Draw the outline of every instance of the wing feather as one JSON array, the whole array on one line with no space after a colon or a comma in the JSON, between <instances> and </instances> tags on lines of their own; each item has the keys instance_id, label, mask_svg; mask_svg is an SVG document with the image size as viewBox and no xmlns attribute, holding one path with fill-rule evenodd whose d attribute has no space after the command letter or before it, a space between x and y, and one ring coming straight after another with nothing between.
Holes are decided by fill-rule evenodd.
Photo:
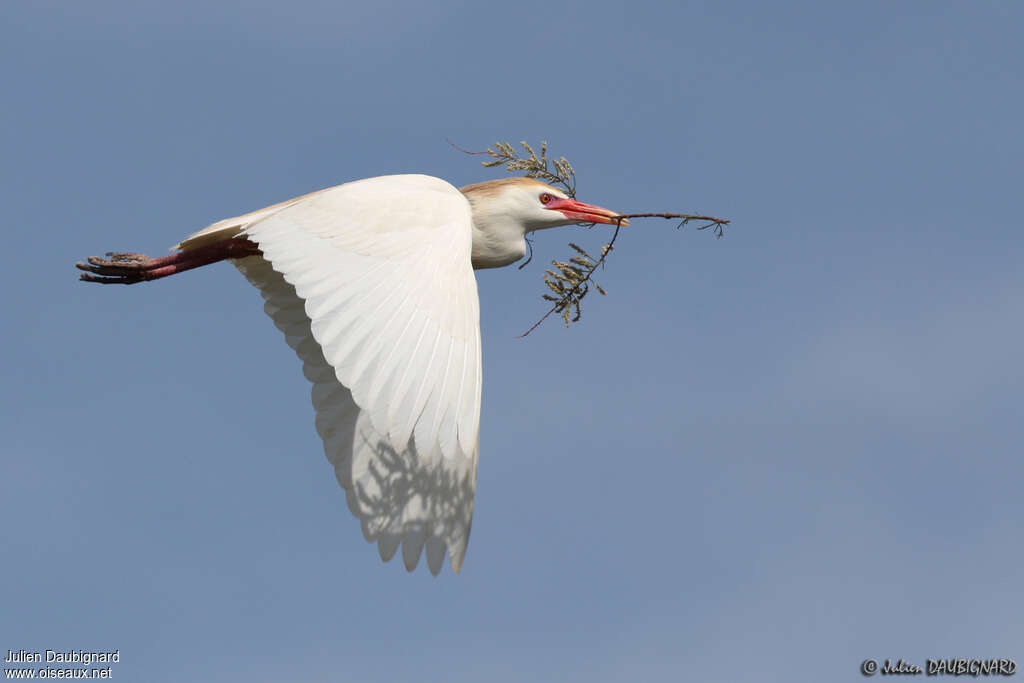
<instances>
[{"instance_id":1,"label":"wing feather","mask_svg":"<svg viewBox=\"0 0 1024 683\"><path fill-rule=\"evenodd\" d=\"M404 564L411 572L425 548L430 572L438 574L446 551L456 572L461 568L471 524L477 465L481 366L478 299L471 264L471 226L468 202L453 186L427 176L393 176L365 180L321 191L272 212L255 212L256 221L240 227L241 233L259 244L263 255L234 262L264 296L266 311L303 362L304 375L311 381L317 431L367 540L377 543L382 560L389 561L401 546Z\"/></svg>"}]
</instances>

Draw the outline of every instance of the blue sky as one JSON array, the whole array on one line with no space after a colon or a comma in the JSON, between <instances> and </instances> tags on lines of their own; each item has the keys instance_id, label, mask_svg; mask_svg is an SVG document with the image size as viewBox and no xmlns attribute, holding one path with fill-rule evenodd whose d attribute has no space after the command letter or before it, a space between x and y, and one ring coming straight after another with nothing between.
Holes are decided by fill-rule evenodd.
<instances>
[{"instance_id":1,"label":"blue sky","mask_svg":"<svg viewBox=\"0 0 1024 683\"><path fill-rule=\"evenodd\" d=\"M4 102L0 115L6 328L0 342L2 456L0 650L120 649L115 679L157 681L856 680L864 658L1024 657L1021 584L1024 248L1020 233L1024 52L1019 39L1024 10L1012 3L613 3L69 2L7 0L0 9ZM543 312L543 263L566 256L570 239L597 248L606 232L566 228L538 235L532 265L479 274L485 373L480 474L473 535L462 574L406 573L397 561L383 566L351 517L314 431L306 381L254 290L226 264L131 289L80 286L72 262L111 249L158 253L207 223L339 182L385 173L424 172L462 184L501 176L447 146L446 137L472 149L503 139L546 139L578 168L580 199L623 211L703 211L734 220L724 239L641 220L624 232L601 280L610 295L588 298L582 323L568 331L553 319L522 341L517 336Z\"/></svg>"}]
</instances>

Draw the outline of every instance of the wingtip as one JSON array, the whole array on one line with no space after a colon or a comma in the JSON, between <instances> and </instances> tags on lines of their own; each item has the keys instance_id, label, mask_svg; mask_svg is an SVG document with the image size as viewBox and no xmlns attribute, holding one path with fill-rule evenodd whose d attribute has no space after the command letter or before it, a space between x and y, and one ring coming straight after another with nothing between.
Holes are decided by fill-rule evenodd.
<instances>
[{"instance_id":1,"label":"wingtip","mask_svg":"<svg viewBox=\"0 0 1024 683\"><path fill-rule=\"evenodd\" d=\"M402 552L403 560L406 570L410 572L414 571L419 563L425 541L425 537L422 530L417 530L408 533L402 543Z\"/></svg>"}]
</instances>

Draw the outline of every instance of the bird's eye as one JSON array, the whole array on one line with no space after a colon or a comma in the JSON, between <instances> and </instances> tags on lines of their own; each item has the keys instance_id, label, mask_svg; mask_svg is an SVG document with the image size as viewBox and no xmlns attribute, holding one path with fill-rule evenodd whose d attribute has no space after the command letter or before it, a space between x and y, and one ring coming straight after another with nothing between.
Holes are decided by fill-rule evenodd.
<instances>
[{"instance_id":1,"label":"bird's eye","mask_svg":"<svg viewBox=\"0 0 1024 683\"><path fill-rule=\"evenodd\" d=\"M546 205L547 204L552 200L552 196L548 193L544 193L540 195L540 199L541 203Z\"/></svg>"}]
</instances>

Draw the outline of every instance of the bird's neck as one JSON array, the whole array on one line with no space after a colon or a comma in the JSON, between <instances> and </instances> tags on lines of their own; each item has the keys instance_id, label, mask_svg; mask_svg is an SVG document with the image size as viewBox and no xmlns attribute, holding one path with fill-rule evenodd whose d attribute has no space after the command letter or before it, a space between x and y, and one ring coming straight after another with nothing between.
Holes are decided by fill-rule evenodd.
<instances>
[{"instance_id":1,"label":"bird's neck","mask_svg":"<svg viewBox=\"0 0 1024 683\"><path fill-rule=\"evenodd\" d=\"M511 264L525 256L527 250L525 236L527 230L521 222L506 214L498 212L480 211L474 205L473 218L472 251L472 264L474 269L496 268Z\"/></svg>"}]
</instances>

